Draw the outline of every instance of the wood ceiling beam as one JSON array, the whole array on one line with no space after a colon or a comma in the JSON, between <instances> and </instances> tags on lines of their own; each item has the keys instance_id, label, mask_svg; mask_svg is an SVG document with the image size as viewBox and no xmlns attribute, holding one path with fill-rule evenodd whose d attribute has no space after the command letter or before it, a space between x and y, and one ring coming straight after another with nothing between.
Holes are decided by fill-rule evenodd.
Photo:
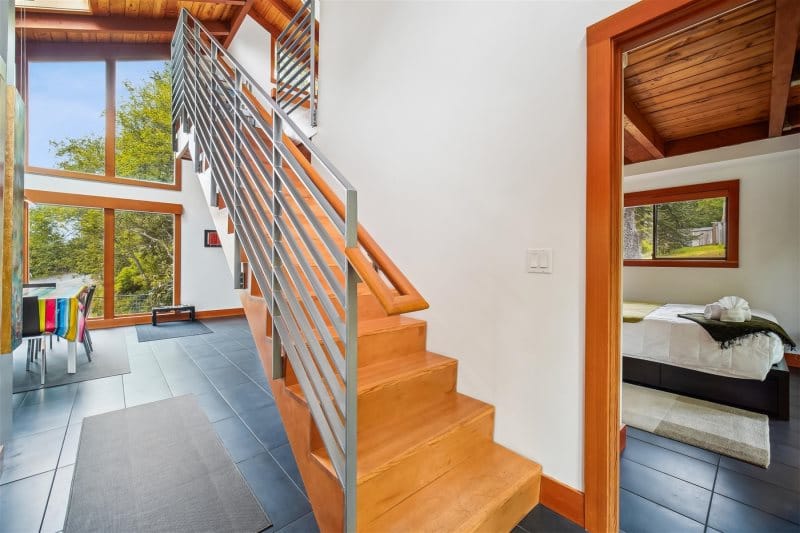
<instances>
[{"instance_id":1,"label":"wood ceiling beam","mask_svg":"<svg viewBox=\"0 0 800 533\"><path fill-rule=\"evenodd\" d=\"M93 33L100 32L121 33L126 32L147 33L151 35L170 36L174 33L177 23L177 18L149 18L114 16L95 16L29 12L22 18L18 12L16 19L16 30ZM204 26L215 36L226 36L230 30L226 23L211 21L203 21Z\"/></svg>"},{"instance_id":2,"label":"wood ceiling beam","mask_svg":"<svg viewBox=\"0 0 800 533\"><path fill-rule=\"evenodd\" d=\"M625 94L624 109L625 116L623 118L624 130L632 137L654 158L662 158L665 156L664 141L660 135L649 123L630 98Z\"/></svg>"},{"instance_id":3,"label":"wood ceiling beam","mask_svg":"<svg viewBox=\"0 0 800 533\"><path fill-rule=\"evenodd\" d=\"M241 5L231 19L230 31L223 41L223 45L226 49L230 45L248 13L250 12L255 0L246 0L243 5Z\"/></svg>"},{"instance_id":4,"label":"wood ceiling beam","mask_svg":"<svg viewBox=\"0 0 800 533\"><path fill-rule=\"evenodd\" d=\"M768 132L768 121L745 125L676 140L666 142L666 156L669 157L707 150L765 139Z\"/></svg>"},{"instance_id":5,"label":"wood ceiling beam","mask_svg":"<svg viewBox=\"0 0 800 533\"><path fill-rule=\"evenodd\" d=\"M787 106L793 65L800 29L800 3L796 0L776 0L775 24L770 101L769 128L769 136L773 137L782 135Z\"/></svg>"}]
</instances>

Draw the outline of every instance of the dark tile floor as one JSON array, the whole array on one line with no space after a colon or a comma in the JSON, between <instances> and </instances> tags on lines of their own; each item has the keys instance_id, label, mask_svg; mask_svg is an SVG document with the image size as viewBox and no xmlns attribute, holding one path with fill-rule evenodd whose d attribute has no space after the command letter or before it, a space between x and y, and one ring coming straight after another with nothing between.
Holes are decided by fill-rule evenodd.
<instances>
[{"instance_id":1,"label":"dark tile floor","mask_svg":"<svg viewBox=\"0 0 800 533\"><path fill-rule=\"evenodd\" d=\"M214 332L210 334L142 343L138 343L134 327L97 331L93 335L99 357L105 335L124 335L132 373L14 395L14 437L9 441L0 486L0 533L57 532L62 530L82 423L84 417L186 394L195 394L223 443L273 523L272 531L284 533L314 533L317 526L272 396L245 319L222 319L206 322ZM540 504L515 529L515 533L566 532L583 530Z\"/></svg>"},{"instance_id":2,"label":"dark tile floor","mask_svg":"<svg viewBox=\"0 0 800 533\"><path fill-rule=\"evenodd\" d=\"M627 431L627 445L622 455L620 477L620 528L628 533L685 531L710 532L800 532L800 371L793 369L791 377L791 421L770 420L771 465L765 469L711 452L629 427Z\"/></svg>"},{"instance_id":3,"label":"dark tile floor","mask_svg":"<svg viewBox=\"0 0 800 533\"><path fill-rule=\"evenodd\" d=\"M93 335L99 357L104 335L125 335L132 373L14 395L13 439L9 441L0 483L0 532L56 532L62 530L82 422L84 417L184 394L195 394L229 453L273 522L272 531L315 532L317 527L256 351L246 321L241 318L207 321L214 333L138 344L134 327L99 331Z\"/></svg>"}]
</instances>

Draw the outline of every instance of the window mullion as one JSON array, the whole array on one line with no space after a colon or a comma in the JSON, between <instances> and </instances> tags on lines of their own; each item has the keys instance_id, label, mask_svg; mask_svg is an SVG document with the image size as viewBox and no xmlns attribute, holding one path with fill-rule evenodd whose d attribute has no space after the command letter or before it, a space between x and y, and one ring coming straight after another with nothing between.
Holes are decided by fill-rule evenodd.
<instances>
[{"instance_id":1,"label":"window mullion","mask_svg":"<svg viewBox=\"0 0 800 533\"><path fill-rule=\"evenodd\" d=\"M116 81L116 63L112 60L106 60L106 96L105 111L106 115L105 130L105 175L108 177L116 177L116 172L115 142L116 132L116 99L115 95Z\"/></svg>"}]
</instances>

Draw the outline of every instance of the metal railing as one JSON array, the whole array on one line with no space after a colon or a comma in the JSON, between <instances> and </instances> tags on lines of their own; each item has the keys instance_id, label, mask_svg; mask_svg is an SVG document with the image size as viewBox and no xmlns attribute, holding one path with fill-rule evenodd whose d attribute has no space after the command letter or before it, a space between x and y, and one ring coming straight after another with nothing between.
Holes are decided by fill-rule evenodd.
<instances>
[{"instance_id":1,"label":"metal railing","mask_svg":"<svg viewBox=\"0 0 800 533\"><path fill-rule=\"evenodd\" d=\"M345 249L358 248L356 190L325 158L287 114L195 18L183 9L172 41L173 123L176 135L180 128L191 134L194 142L193 159L198 170L211 173L210 204L215 205L217 192L222 196L233 224L236 259L240 245L248 258L250 270L266 299L272 320L272 379L284 377L283 354L291 363L344 494L344 530L356 530L357 327L357 273L345 253ZM329 190L322 191L297 146L285 134L291 132L331 177L326 186L337 193L334 202Z\"/></svg>"},{"instance_id":2,"label":"metal railing","mask_svg":"<svg viewBox=\"0 0 800 533\"><path fill-rule=\"evenodd\" d=\"M276 85L275 100L290 114L301 106L309 105L311 126L316 126L317 87L316 72L316 23L315 0L307 0L276 39L274 60Z\"/></svg>"}]
</instances>

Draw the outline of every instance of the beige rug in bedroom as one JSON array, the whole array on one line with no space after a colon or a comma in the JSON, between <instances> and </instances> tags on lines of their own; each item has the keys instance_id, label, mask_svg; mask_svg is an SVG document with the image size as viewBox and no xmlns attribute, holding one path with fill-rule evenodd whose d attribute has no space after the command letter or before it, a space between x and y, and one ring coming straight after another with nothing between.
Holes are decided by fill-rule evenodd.
<instances>
[{"instance_id":1,"label":"beige rug in bedroom","mask_svg":"<svg viewBox=\"0 0 800 533\"><path fill-rule=\"evenodd\" d=\"M644 387L623 383L622 392L622 422L639 429L745 461L766 468L770 462L769 425L767 416L735 408Z\"/></svg>"}]
</instances>

